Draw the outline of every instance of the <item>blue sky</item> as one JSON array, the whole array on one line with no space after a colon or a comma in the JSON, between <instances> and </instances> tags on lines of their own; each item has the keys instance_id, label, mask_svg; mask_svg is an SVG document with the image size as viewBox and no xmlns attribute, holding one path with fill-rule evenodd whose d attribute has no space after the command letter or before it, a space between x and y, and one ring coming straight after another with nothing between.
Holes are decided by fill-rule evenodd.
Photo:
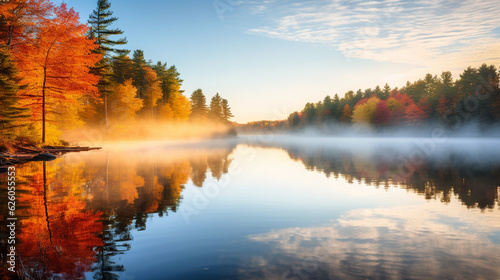
<instances>
[{"instance_id":1,"label":"blue sky","mask_svg":"<svg viewBox=\"0 0 500 280\"><path fill-rule=\"evenodd\" d=\"M175 64L184 82L182 87L188 96L199 87L209 98L218 92L229 101L237 122L268 119L282 119L295 110L300 110L306 102L315 102L336 93L342 96L346 91L369 88L389 83L393 88L422 77L427 73L439 74L445 70L451 70L456 78L466 66L478 66L483 62L500 65L500 5L494 0L451 1L447 0L378 0L374 1L344 0L314 0L304 1L282 0L174 0L111 1L112 9L119 19L114 26L123 30L129 42L127 49L143 49L147 59ZM69 6L74 7L84 23L96 5L97 0L66 0Z\"/></svg>"}]
</instances>

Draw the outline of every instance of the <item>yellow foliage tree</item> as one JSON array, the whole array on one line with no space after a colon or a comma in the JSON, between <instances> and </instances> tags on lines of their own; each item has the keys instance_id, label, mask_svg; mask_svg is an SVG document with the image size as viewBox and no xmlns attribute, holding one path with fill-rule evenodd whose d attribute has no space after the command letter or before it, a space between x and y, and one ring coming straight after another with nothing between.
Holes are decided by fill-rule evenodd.
<instances>
[{"instance_id":1,"label":"yellow foliage tree","mask_svg":"<svg viewBox=\"0 0 500 280\"><path fill-rule=\"evenodd\" d=\"M189 116L191 113L191 103L184 95L180 94L174 97L170 104L173 112L173 118L177 120L188 120Z\"/></svg>"},{"instance_id":2,"label":"yellow foliage tree","mask_svg":"<svg viewBox=\"0 0 500 280\"><path fill-rule=\"evenodd\" d=\"M170 103L169 105L168 103L161 106L158 114L161 119L170 120L174 118L174 113L171 107L170 108Z\"/></svg>"},{"instance_id":3,"label":"yellow foliage tree","mask_svg":"<svg viewBox=\"0 0 500 280\"><path fill-rule=\"evenodd\" d=\"M147 111L151 112L151 117L154 118L159 99L162 98L162 92L159 79L158 81L156 72L152 69L148 67L144 67L145 75L145 85L143 89L144 101L144 107Z\"/></svg>"},{"instance_id":4,"label":"yellow foliage tree","mask_svg":"<svg viewBox=\"0 0 500 280\"><path fill-rule=\"evenodd\" d=\"M352 120L355 124L371 124L373 121L376 112L378 101L379 103L380 99L376 97L372 97L362 104L358 104L354 109L353 113Z\"/></svg>"},{"instance_id":5,"label":"yellow foliage tree","mask_svg":"<svg viewBox=\"0 0 500 280\"><path fill-rule=\"evenodd\" d=\"M140 110L143 106L143 100L136 97L137 93L137 89L132 85L132 80L130 79L121 84L115 85L112 90L110 97L110 114L111 120L117 124L129 124L135 120L136 112Z\"/></svg>"}]
</instances>

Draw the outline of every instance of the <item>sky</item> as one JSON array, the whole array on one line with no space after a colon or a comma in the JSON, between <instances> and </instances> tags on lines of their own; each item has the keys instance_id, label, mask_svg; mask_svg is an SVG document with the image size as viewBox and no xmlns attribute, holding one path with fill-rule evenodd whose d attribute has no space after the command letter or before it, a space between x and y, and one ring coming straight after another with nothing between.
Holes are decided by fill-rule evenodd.
<instances>
[{"instance_id":1,"label":"sky","mask_svg":"<svg viewBox=\"0 0 500 280\"><path fill-rule=\"evenodd\" d=\"M496 0L376 0L370 1L348 0L175 0L110 0L112 10L119 19L112 27L121 29L128 40L127 50L143 49L147 60L167 62L168 66L175 65L184 81L182 87L188 98L194 90L201 88L209 100L217 92L228 100L234 115L233 120L242 123L259 120L277 120L285 118L294 111L300 111L306 103L320 101L327 95L339 94L341 98L346 91L384 86L386 82L392 87L401 87L407 82L423 78L427 73L440 75L441 71L452 71L455 79L468 66L479 67L483 62L500 66L500 7ZM84 23L97 4L97 0L64 0L80 14Z\"/></svg>"}]
</instances>

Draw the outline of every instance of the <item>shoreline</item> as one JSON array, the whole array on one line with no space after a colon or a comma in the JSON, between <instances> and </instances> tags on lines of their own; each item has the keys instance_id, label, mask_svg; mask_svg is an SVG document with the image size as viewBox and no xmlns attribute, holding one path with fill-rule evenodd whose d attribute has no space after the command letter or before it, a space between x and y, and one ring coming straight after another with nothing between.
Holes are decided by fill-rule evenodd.
<instances>
[{"instance_id":1,"label":"shoreline","mask_svg":"<svg viewBox=\"0 0 500 280\"><path fill-rule=\"evenodd\" d=\"M49 161L57 159L57 157L63 155L67 153L88 151L95 150L99 150L103 148L99 147L84 147L76 146L72 147L68 146L67 147L57 146L48 146L41 148L26 147L14 145L13 147L13 151L7 151L0 153L0 174L7 172L9 166L16 166L24 164L28 162L37 161Z\"/></svg>"}]
</instances>

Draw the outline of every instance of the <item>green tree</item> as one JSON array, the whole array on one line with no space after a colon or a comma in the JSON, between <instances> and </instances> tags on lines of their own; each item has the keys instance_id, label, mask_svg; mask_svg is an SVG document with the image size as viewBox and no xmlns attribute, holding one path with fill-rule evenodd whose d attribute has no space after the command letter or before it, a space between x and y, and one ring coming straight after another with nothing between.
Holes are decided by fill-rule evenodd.
<instances>
[{"instance_id":1,"label":"green tree","mask_svg":"<svg viewBox=\"0 0 500 280\"><path fill-rule=\"evenodd\" d=\"M147 65L146 61L144 57L144 52L141 50L135 50L132 58L133 64L132 68L133 84L137 89L137 93L138 97L142 99L145 98L144 94L144 90L147 85L146 76L146 72L145 68Z\"/></svg>"},{"instance_id":2,"label":"green tree","mask_svg":"<svg viewBox=\"0 0 500 280\"><path fill-rule=\"evenodd\" d=\"M316 118L316 113L317 111L315 105L312 103L307 103L304 108L303 111L304 116L305 114L305 119L307 124L312 124Z\"/></svg>"},{"instance_id":3,"label":"green tree","mask_svg":"<svg viewBox=\"0 0 500 280\"><path fill-rule=\"evenodd\" d=\"M219 121L223 120L223 114L222 99L219 94L218 92L214 97L212 97L210 104L209 114L209 118L214 121Z\"/></svg>"},{"instance_id":4,"label":"green tree","mask_svg":"<svg viewBox=\"0 0 500 280\"><path fill-rule=\"evenodd\" d=\"M162 79L162 83L163 99L168 102L170 100L175 99L175 97L183 93L185 91L180 89L182 85L183 80L181 79L180 78L180 74L177 70L175 66L176 65L174 65L167 69L164 79L163 77Z\"/></svg>"},{"instance_id":5,"label":"green tree","mask_svg":"<svg viewBox=\"0 0 500 280\"><path fill-rule=\"evenodd\" d=\"M115 48L115 46L125 45L127 42L126 38L121 38L117 40L114 40L109 37L116 35L121 35L124 33L119 29L112 29L108 28L119 18L112 16L113 12L109 10L111 5L107 0L98 0L97 5L97 9L93 11L89 18L88 22L90 26L89 37L94 40L99 47L92 51L99 54L103 57L90 71L94 74L100 76L100 79L98 85L99 92L104 102L104 115L106 127L108 129L108 96L111 92L112 78L111 60L114 54L123 54L129 51Z\"/></svg>"},{"instance_id":6,"label":"green tree","mask_svg":"<svg viewBox=\"0 0 500 280\"><path fill-rule=\"evenodd\" d=\"M298 112L295 112L291 114L290 115L288 118L288 125L293 128L295 128L299 126L301 120Z\"/></svg>"},{"instance_id":7,"label":"green tree","mask_svg":"<svg viewBox=\"0 0 500 280\"><path fill-rule=\"evenodd\" d=\"M474 96L476 91L478 88L478 84L479 82L477 70L476 68L469 67L461 74L460 75L460 79L456 81L456 85L460 96Z\"/></svg>"},{"instance_id":8,"label":"green tree","mask_svg":"<svg viewBox=\"0 0 500 280\"><path fill-rule=\"evenodd\" d=\"M113 81L117 84L122 84L126 81L133 78L133 61L129 58L128 53L128 52L129 51L119 52L118 56L112 59Z\"/></svg>"},{"instance_id":9,"label":"green tree","mask_svg":"<svg viewBox=\"0 0 500 280\"><path fill-rule=\"evenodd\" d=\"M168 89L167 84L168 86L168 76L167 63L163 63L160 61L158 61L157 64L152 66L152 69L156 72L158 80L160 83L160 85L162 93L162 97L161 104L166 104L167 101L168 103L168 97L166 97Z\"/></svg>"},{"instance_id":10,"label":"green tree","mask_svg":"<svg viewBox=\"0 0 500 280\"><path fill-rule=\"evenodd\" d=\"M0 45L0 124L0 134L2 137L11 138L14 136L14 132L13 128L20 126L18 120L29 116L27 113L28 108L22 108L18 103L18 96L17 92L19 88L18 84L19 82L18 75L18 71L12 59L8 48L4 45Z\"/></svg>"},{"instance_id":11,"label":"green tree","mask_svg":"<svg viewBox=\"0 0 500 280\"><path fill-rule=\"evenodd\" d=\"M441 80L444 85L449 86L451 87L453 84L453 80L452 73L449 71L443 71L441 75Z\"/></svg>"},{"instance_id":12,"label":"green tree","mask_svg":"<svg viewBox=\"0 0 500 280\"><path fill-rule=\"evenodd\" d=\"M231 113L231 109L228 103L227 99L222 99L221 105L222 107L222 117L224 121L229 122L230 119L235 116Z\"/></svg>"},{"instance_id":13,"label":"green tree","mask_svg":"<svg viewBox=\"0 0 500 280\"><path fill-rule=\"evenodd\" d=\"M208 108L206 102L206 98L201 89L196 89L192 94L190 98L192 107L191 108L192 112L191 114L191 118L195 120L205 120L207 117L208 112Z\"/></svg>"},{"instance_id":14,"label":"green tree","mask_svg":"<svg viewBox=\"0 0 500 280\"><path fill-rule=\"evenodd\" d=\"M391 89L391 88L387 82L384 87L382 92L380 93L379 97L381 100L385 100L389 97Z\"/></svg>"}]
</instances>

